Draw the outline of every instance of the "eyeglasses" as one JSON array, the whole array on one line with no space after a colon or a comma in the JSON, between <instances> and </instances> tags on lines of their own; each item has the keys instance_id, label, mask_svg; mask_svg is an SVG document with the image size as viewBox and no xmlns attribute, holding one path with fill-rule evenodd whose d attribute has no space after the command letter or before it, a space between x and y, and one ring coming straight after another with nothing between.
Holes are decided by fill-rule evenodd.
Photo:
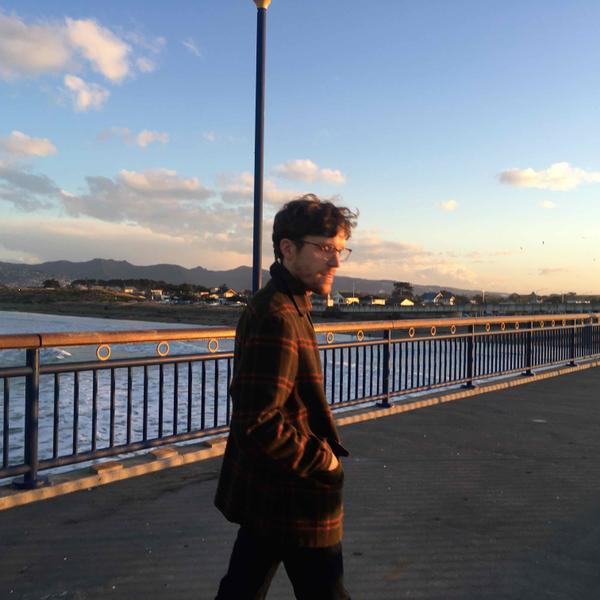
<instances>
[{"instance_id":1,"label":"eyeglasses","mask_svg":"<svg viewBox=\"0 0 600 600\"><path fill-rule=\"evenodd\" d=\"M302 239L301 239L296 242L302 244L309 244L318 247L325 256L329 259L333 257L337 253L340 262L344 262L348 260L352 251L350 248L346 248L338 249L334 245L330 244L321 244Z\"/></svg>"}]
</instances>

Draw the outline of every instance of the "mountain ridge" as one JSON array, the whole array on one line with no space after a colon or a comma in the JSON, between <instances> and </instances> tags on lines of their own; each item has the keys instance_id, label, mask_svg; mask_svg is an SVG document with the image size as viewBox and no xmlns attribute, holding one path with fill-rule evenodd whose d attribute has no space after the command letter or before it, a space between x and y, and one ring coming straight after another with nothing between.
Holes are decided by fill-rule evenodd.
<instances>
[{"instance_id":1,"label":"mountain ridge","mask_svg":"<svg viewBox=\"0 0 600 600\"><path fill-rule=\"evenodd\" d=\"M12 287L41 285L44 280L53 277L64 283L77 279L148 279L177 285L186 283L210 288L224 284L239 291L251 288L252 274L252 267L242 266L226 270L211 270L201 266L190 268L168 263L142 266L133 264L125 260L95 258L91 260L79 262L65 260L51 261L35 264L0 262L0 284ZM358 293L367 294L391 293L395 279L370 279L337 275L335 279L334 290L348 292L354 290ZM453 293L470 296L482 291L431 284L413 284L414 292L420 294L444 289ZM263 281L267 281L269 277L268 271L263 269Z\"/></svg>"}]
</instances>

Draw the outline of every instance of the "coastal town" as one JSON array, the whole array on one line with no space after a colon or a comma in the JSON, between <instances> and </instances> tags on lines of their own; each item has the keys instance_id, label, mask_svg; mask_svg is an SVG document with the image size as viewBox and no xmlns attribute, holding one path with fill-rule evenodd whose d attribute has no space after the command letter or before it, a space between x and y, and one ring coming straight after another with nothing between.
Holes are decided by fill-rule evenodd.
<instances>
[{"instance_id":1,"label":"coastal town","mask_svg":"<svg viewBox=\"0 0 600 600\"><path fill-rule=\"evenodd\" d=\"M444 289L416 294L411 282L394 282L391 293L370 294L354 290L336 290L326 297L313 295L312 301L313 311L333 314L341 312L385 312L428 313L432 311L506 313L513 314L535 312L553 313L574 310L579 312L595 311L600 303L600 296L580 295L573 292L546 294L503 294L482 292L470 295L460 294ZM209 288L190 284L170 284L163 281L113 279L109 280L81 279L66 282L50 277L37 286L25 287L0 286L0 307L7 303L19 302L24 305L40 303L51 305L59 301L99 302L153 305L159 304L172 306L197 305L208 307L240 307L246 304L251 294L249 289L237 290L225 284Z\"/></svg>"}]
</instances>

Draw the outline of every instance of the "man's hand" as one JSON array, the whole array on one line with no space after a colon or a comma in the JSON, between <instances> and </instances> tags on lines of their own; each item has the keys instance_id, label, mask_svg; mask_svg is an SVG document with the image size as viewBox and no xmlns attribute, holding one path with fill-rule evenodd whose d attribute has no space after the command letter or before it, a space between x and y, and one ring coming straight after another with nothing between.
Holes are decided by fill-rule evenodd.
<instances>
[{"instance_id":1,"label":"man's hand","mask_svg":"<svg viewBox=\"0 0 600 600\"><path fill-rule=\"evenodd\" d=\"M332 453L332 456L331 461L327 469L327 471L331 471L335 470L338 466L339 462L335 454Z\"/></svg>"}]
</instances>

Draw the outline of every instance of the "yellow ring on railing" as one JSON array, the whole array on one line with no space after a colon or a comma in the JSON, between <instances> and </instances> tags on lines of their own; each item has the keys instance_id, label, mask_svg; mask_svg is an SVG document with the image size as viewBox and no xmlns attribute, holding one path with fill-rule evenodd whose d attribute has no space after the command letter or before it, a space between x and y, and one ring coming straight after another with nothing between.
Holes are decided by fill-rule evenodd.
<instances>
[{"instance_id":1,"label":"yellow ring on railing","mask_svg":"<svg viewBox=\"0 0 600 600\"><path fill-rule=\"evenodd\" d=\"M163 357L168 355L170 351L170 346L168 342L166 341L162 341L158 343L156 347L156 351L159 356Z\"/></svg>"},{"instance_id":2,"label":"yellow ring on railing","mask_svg":"<svg viewBox=\"0 0 600 600\"><path fill-rule=\"evenodd\" d=\"M554 327L555 327L555 322L554 318L551 322L551 326Z\"/></svg>"},{"instance_id":3,"label":"yellow ring on railing","mask_svg":"<svg viewBox=\"0 0 600 600\"><path fill-rule=\"evenodd\" d=\"M520 326L518 322L517 321L514 325L515 330L519 330Z\"/></svg>"},{"instance_id":4,"label":"yellow ring on railing","mask_svg":"<svg viewBox=\"0 0 600 600\"><path fill-rule=\"evenodd\" d=\"M332 344L335 338L335 337L333 332L327 332L326 336L326 340L327 344Z\"/></svg>"},{"instance_id":5,"label":"yellow ring on railing","mask_svg":"<svg viewBox=\"0 0 600 600\"><path fill-rule=\"evenodd\" d=\"M415 329L414 327L410 327L408 331L408 335L410 338L414 337L415 333Z\"/></svg>"},{"instance_id":6,"label":"yellow ring on railing","mask_svg":"<svg viewBox=\"0 0 600 600\"><path fill-rule=\"evenodd\" d=\"M562 321L562 325L563 327L566 326L566 321L564 318Z\"/></svg>"},{"instance_id":7,"label":"yellow ring on railing","mask_svg":"<svg viewBox=\"0 0 600 600\"><path fill-rule=\"evenodd\" d=\"M208 342L207 346L210 353L216 353L219 348L219 343L217 339L215 338L211 338Z\"/></svg>"},{"instance_id":8,"label":"yellow ring on railing","mask_svg":"<svg viewBox=\"0 0 600 600\"><path fill-rule=\"evenodd\" d=\"M364 340L364 333L362 330L358 330L356 334L356 337L359 342Z\"/></svg>"},{"instance_id":9,"label":"yellow ring on railing","mask_svg":"<svg viewBox=\"0 0 600 600\"><path fill-rule=\"evenodd\" d=\"M539 324L540 328L544 328L545 327L545 323L542 319L540 322L539 320Z\"/></svg>"},{"instance_id":10,"label":"yellow ring on railing","mask_svg":"<svg viewBox=\"0 0 600 600\"><path fill-rule=\"evenodd\" d=\"M454 335L456 332L456 326L453 324L450 329L451 334Z\"/></svg>"},{"instance_id":11,"label":"yellow ring on railing","mask_svg":"<svg viewBox=\"0 0 600 600\"><path fill-rule=\"evenodd\" d=\"M488 332L490 331L491 327L490 323L486 323L485 326L485 331Z\"/></svg>"},{"instance_id":12,"label":"yellow ring on railing","mask_svg":"<svg viewBox=\"0 0 600 600\"><path fill-rule=\"evenodd\" d=\"M431 336L435 336L436 335L436 331L437 331L435 326L432 326L430 332Z\"/></svg>"},{"instance_id":13,"label":"yellow ring on railing","mask_svg":"<svg viewBox=\"0 0 600 600\"><path fill-rule=\"evenodd\" d=\"M503 321L503 323L501 323L501 331L505 331L506 327L506 325Z\"/></svg>"},{"instance_id":14,"label":"yellow ring on railing","mask_svg":"<svg viewBox=\"0 0 600 600\"><path fill-rule=\"evenodd\" d=\"M102 344L97 347L96 353L97 359L101 361L105 361L109 359L111 355L112 352L110 346L107 344ZM103 351L105 351L105 354L103 354Z\"/></svg>"}]
</instances>

